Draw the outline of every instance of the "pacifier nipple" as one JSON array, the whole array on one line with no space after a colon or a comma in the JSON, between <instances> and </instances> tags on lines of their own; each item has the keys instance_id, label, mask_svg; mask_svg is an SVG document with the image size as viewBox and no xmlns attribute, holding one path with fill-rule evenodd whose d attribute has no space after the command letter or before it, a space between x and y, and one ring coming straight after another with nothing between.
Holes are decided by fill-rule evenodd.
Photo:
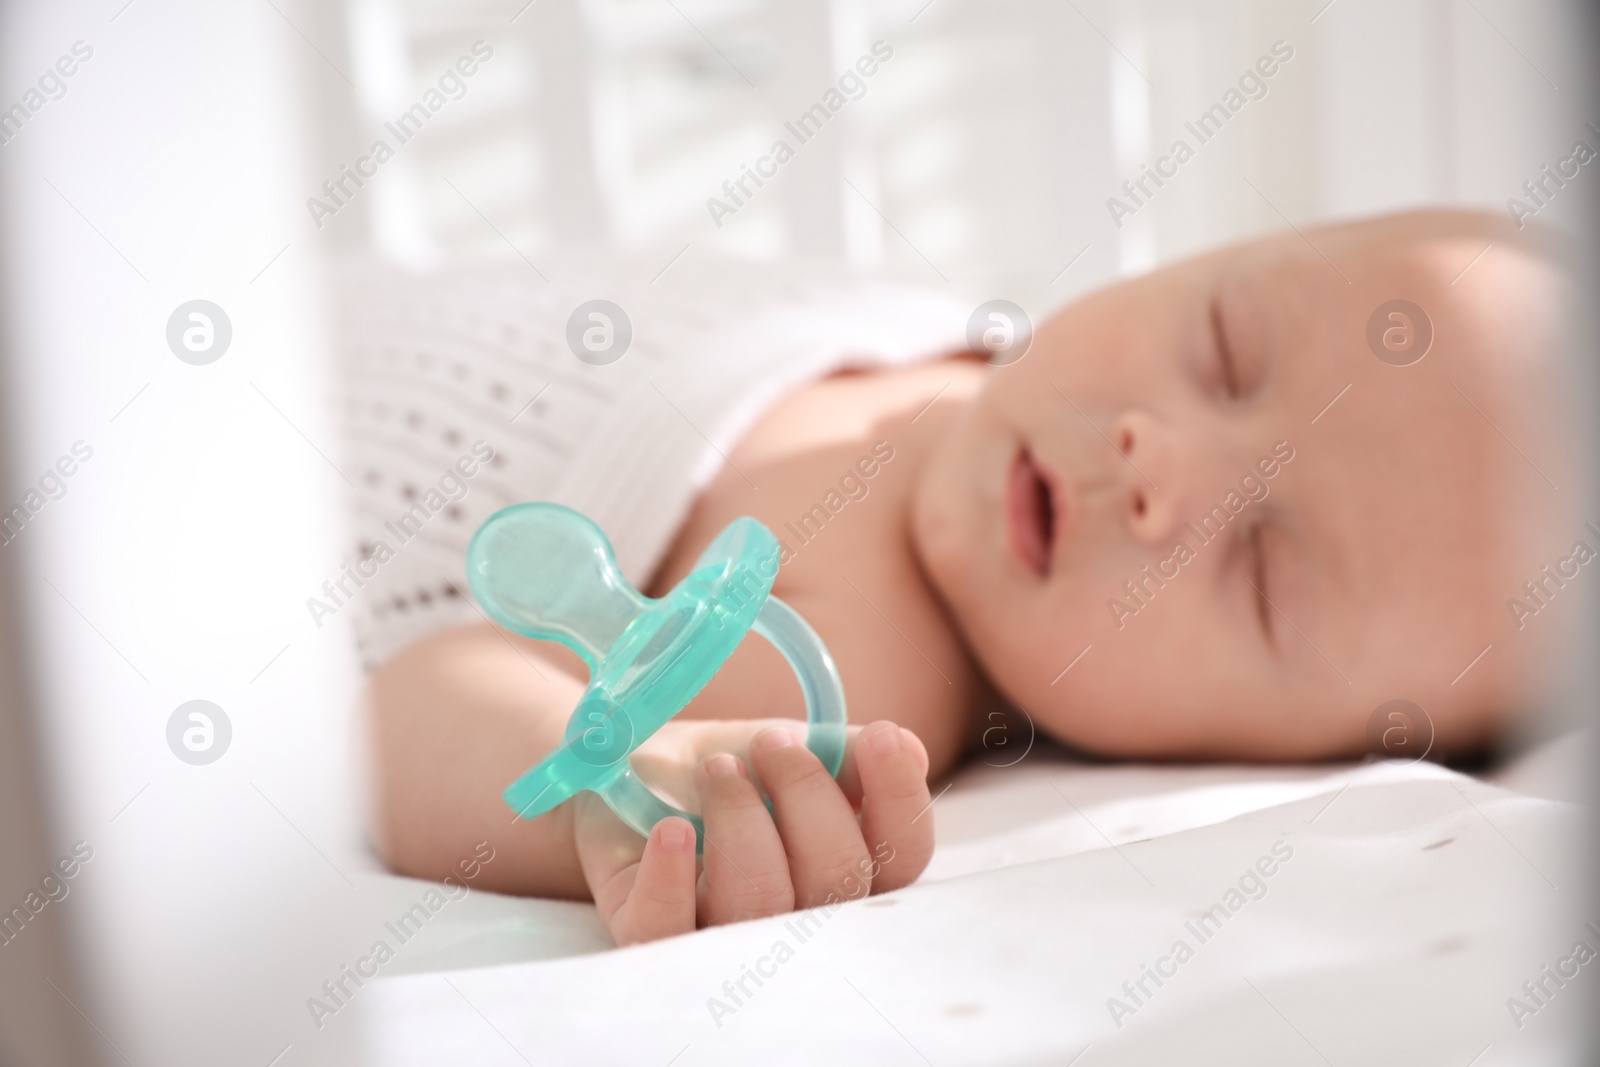
<instances>
[{"instance_id":1,"label":"pacifier nipple","mask_svg":"<svg viewBox=\"0 0 1600 1067\"><path fill-rule=\"evenodd\" d=\"M593 671L626 628L650 604L620 572L610 543L597 525L576 511L554 504L535 502L516 505L499 511L478 530L469 545L466 562L470 583L485 611L500 625L531 638L559 641L578 653Z\"/></svg>"}]
</instances>

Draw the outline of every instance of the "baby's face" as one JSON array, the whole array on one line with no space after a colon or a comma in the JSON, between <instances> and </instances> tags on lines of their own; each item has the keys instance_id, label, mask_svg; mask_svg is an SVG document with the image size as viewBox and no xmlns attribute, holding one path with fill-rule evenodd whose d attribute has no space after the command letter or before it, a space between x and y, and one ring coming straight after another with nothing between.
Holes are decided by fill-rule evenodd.
<instances>
[{"instance_id":1,"label":"baby's face","mask_svg":"<svg viewBox=\"0 0 1600 1067\"><path fill-rule=\"evenodd\" d=\"M1432 716L1444 745L1483 737L1525 657L1505 604L1556 543L1526 546L1519 527L1550 504L1553 452L1521 399L1557 283L1540 261L1498 243L1452 285L1452 280L1496 235L1461 217L1410 216L1234 247L1102 290L1043 323L1023 360L996 369L930 462L919 485L912 526L919 554L981 663L1001 690L1045 728L1078 745L1112 755L1315 757L1360 751L1371 711L1390 698L1413 700ZM1402 298L1422 307L1433 325L1429 352L1410 367L1382 362L1368 345L1368 322L1380 305Z\"/></svg>"}]
</instances>

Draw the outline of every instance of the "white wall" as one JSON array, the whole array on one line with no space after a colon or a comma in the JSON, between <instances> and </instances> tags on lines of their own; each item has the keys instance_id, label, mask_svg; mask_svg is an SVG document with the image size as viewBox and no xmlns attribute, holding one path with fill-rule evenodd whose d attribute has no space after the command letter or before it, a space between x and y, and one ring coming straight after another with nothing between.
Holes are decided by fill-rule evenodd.
<instances>
[{"instance_id":1,"label":"white wall","mask_svg":"<svg viewBox=\"0 0 1600 1067\"><path fill-rule=\"evenodd\" d=\"M460 5L441 0L359 0L358 10L387 9L407 33L396 61L423 77L463 43L490 33L505 44L480 96L416 142L417 197L380 206L432 237L432 251L508 254L502 235L528 256L556 241L600 238L669 258L684 246L763 258L827 254L984 297L1004 295L1039 309L1115 276L1259 232L1426 204L1469 204L1500 210L1524 179L1583 131L1574 86L1577 45L1559 0L1335 0L1123 0L805 0L683 0L675 7L635 0L542 0L512 22L524 0ZM863 98L852 103L735 217L716 227L704 202L782 135L784 120L818 98L840 72L878 38L896 49ZM1278 39L1295 49L1261 101L1253 102L1133 219L1115 227L1104 201L1184 130ZM443 183L446 176L469 195L498 231ZM1065 276L1056 276L1087 245L1090 251Z\"/></svg>"}]
</instances>

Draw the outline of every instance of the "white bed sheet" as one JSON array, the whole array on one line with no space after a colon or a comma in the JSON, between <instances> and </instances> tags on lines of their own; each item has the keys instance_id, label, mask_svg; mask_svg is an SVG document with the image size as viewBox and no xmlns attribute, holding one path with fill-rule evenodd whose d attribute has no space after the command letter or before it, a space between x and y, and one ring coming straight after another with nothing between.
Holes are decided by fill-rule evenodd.
<instances>
[{"instance_id":1,"label":"white bed sheet","mask_svg":"<svg viewBox=\"0 0 1600 1067\"><path fill-rule=\"evenodd\" d=\"M443 910L360 997L357 1018L373 1063L484 1063L1057 1063L1378 1063L1551 1064L1577 997L1515 1024L1505 1000L1581 937L1600 947L1557 887L1575 879L1579 809L1564 800L1533 797L1430 764L1376 763L1286 767L1096 765L1041 751L1014 767L968 767L937 802L937 855L917 886L813 916L807 931L785 916L614 952L591 906L473 894ZM1203 944L1190 924L1278 842L1294 855ZM1582 742L1575 736L1541 748L1495 777L1558 798L1572 789L1563 771ZM1148 977L1139 998L1124 989L1181 940L1194 952L1160 988ZM394 878L385 885L399 911L418 898L424 884ZM759 986L723 989L757 963L774 974Z\"/></svg>"}]
</instances>

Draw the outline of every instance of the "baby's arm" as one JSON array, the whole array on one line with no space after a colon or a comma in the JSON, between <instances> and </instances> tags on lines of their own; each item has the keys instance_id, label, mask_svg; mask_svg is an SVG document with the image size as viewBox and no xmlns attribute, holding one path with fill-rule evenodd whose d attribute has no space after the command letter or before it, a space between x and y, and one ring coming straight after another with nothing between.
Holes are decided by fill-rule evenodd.
<instances>
[{"instance_id":1,"label":"baby's arm","mask_svg":"<svg viewBox=\"0 0 1600 1067\"><path fill-rule=\"evenodd\" d=\"M558 745L584 684L545 655L540 645L482 624L441 633L408 648L374 675L368 696L375 757L375 828L384 856L399 873L438 878L485 840L495 847L495 862L484 865L475 885L501 892L594 900L619 944L667 936L705 925L772 914L904 886L921 874L933 849L926 752L914 734L886 722L851 728L844 766L836 782L793 734L770 720L714 721L673 721L646 746L653 781L698 794L708 837L703 872L696 865L691 827L681 819L666 819L642 840L586 793L535 820L514 820L500 798L501 788ZM773 800L772 814L763 805L756 781Z\"/></svg>"},{"instance_id":2,"label":"baby's arm","mask_svg":"<svg viewBox=\"0 0 1600 1067\"><path fill-rule=\"evenodd\" d=\"M588 895L573 845L571 805L563 805L540 819L514 822L500 791L561 743L566 723L585 685L545 655L540 644L481 624L441 631L406 648L373 674L366 696L372 754L373 809L370 820L385 860L400 874L437 879L486 839L495 849L495 861L483 867L475 886L505 892L581 900Z\"/></svg>"}]
</instances>

